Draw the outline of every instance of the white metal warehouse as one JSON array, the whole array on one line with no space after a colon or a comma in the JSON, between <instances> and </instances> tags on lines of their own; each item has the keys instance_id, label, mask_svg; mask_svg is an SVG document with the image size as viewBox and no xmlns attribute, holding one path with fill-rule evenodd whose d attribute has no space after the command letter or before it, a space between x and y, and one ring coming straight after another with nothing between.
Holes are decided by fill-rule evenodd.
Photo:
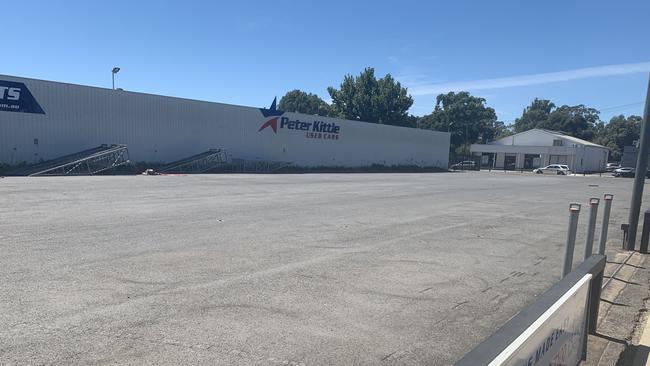
<instances>
[{"instance_id":1,"label":"white metal warehouse","mask_svg":"<svg viewBox=\"0 0 650 366\"><path fill-rule=\"evenodd\" d=\"M287 162L300 167L332 166L361 167L375 164L386 165L409 165L447 168L450 133L360 122L258 108L201 101L0 75L0 163L13 165L21 162L34 163L73 153L103 144L127 144L131 162L170 162L213 148L225 149L229 157L236 158Z\"/></svg>"},{"instance_id":2,"label":"white metal warehouse","mask_svg":"<svg viewBox=\"0 0 650 366\"><path fill-rule=\"evenodd\" d=\"M604 171L608 158L609 150L603 146L558 132L541 129L533 129L513 135L485 144L473 144L470 148L473 155L480 157L482 166L500 169L532 169L552 164L561 164L568 165L571 170L579 173Z\"/></svg>"}]
</instances>

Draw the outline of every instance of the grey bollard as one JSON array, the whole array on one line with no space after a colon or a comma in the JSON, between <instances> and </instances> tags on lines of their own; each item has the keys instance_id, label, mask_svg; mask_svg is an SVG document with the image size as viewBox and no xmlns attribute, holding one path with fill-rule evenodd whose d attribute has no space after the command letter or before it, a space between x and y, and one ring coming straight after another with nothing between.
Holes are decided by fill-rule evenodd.
<instances>
[{"instance_id":1,"label":"grey bollard","mask_svg":"<svg viewBox=\"0 0 650 366\"><path fill-rule=\"evenodd\" d=\"M625 223L621 224L621 229L623 233L623 237L622 248L623 250L627 250L627 245L629 228L629 224Z\"/></svg>"},{"instance_id":2,"label":"grey bollard","mask_svg":"<svg viewBox=\"0 0 650 366\"><path fill-rule=\"evenodd\" d=\"M572 268L573 256L574 252L578 221L581 205L577 203L571 203L569 206L569 213L570 211L568 232L566 245L564 259L564 264L562 272L562 279L571 272Z\"/></svg>"},{"instance_id":3,"label":"grey bollard","mask_svg":"<svg viewBox=\"0 0 650 366\"><path fill-rule=\"evenodd\" d=\"M644 214L644 221L639 251L642 253L647 254L648 252L648 242L650 238L650 210L646 210Z\"/></svg>"},{"instance_id":4,"label":"grey bollard","mask_svg":"<svg viewBox=\"0 0 650 366\"><path fill-rule=\"evenodd\" d=\"M586 240L585 244L584 257L585 260L591 256L593 251L593 245L595 230L599 201L599 198L591 198L589 202L590 208L590 215L588 224Z\"/></svg>"},{"instance_id":5,"label":"grey bollard","mask_svg":"<svg viewBox=\"0 0 650 366\"><path fill-rule=\"evenodd\" d=\"M599 244L598 254L604 255L605 253L607 239L608 233L609 221L611 209L611 205L613 200L613 194L605 194L604 197L605 207L604 205L603 217L601 227L601 232Z\"/></svg>"}]
</instances>

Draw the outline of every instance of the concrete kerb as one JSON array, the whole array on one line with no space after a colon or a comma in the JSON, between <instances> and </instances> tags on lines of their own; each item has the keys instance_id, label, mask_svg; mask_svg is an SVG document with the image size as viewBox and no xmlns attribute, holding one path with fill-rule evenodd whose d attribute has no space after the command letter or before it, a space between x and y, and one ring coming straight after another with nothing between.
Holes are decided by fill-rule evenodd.
<instances>
[{"instance_id":1,"label":"concrete kerb","mask_svg":"<svg viewBox=\"0 0 650 366\"><path fill-rule=\"evenodd\" d=\"M600 308L597 332L589 337L587 359L582 365L587 366L600 366L629 365L636 354L641 333L644 327L644 322L640 317L645 315L648 288L647 284L648 274L644 265L647 256L637 253L633 253L628 262L621 266L629 252L620 252L608 261L604 274L605 278L613 278L603 290L601 294ZM614 272L620 267L620 271Z\"/></svg>"}]
</instances>

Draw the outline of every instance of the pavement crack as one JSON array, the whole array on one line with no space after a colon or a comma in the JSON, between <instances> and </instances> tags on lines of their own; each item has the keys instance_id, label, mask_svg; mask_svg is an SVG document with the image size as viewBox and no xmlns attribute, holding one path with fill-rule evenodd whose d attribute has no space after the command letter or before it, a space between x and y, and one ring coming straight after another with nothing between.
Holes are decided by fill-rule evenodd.
<instances>
[{"instance_id":1,"label":"pavement crack","mask_svg":"<svg viewBox=\"0 0 650 366\"><path fill-rule=\"evenodd\" d=\"M381 359L381 361L385 361L386 360L396 353L398 351L395 351L385 356Z\"/></svg>"},{"instance_id":2,"label":"pavement crack","mask_svg":"<svg viewBox=\"0 0 650 366\"><path fill-rule=\"evenodd\" d=\"M468 303L469 301L468 300L458 303L452 307L452 309L456 309L462 305Z\"/></svg>"},{"instance_id":3,"label":"pavement crack","mask_svg":"<svg viewBox=\"0 0 650 366\"><path fill-rule=\"evenodd\" d=\"M538 257L536 261L532 264L535 266L539 265L540 264L546 259L548 258L545 256L542 257Z\"/></svg>"}]
</instances>

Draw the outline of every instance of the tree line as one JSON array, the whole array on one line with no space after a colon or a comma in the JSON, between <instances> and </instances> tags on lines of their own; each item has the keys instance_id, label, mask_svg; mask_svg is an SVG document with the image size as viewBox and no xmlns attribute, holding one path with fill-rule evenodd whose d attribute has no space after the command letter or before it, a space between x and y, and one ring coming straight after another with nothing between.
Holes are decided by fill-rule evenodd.
<instances>
[{"instance_id":1,"label":"tree line","mask_svg":"<svg viewBox=\"0 0 650 366\"><path fill-rule=\"evenodd\" d=\"M630 145L640 136L641 117L633 115L629 116L615 116L607 123L600 120L600 113L597 109L579 105L572 106L566 105L557 106L549 100L535 98L523 111L522 115L509 125L499 120L494 109L487 106L484 98L473 96L465 91L441 94L436 97L432 112L423 116L415 116L407 113L414 101L406 89L388 73L382 78L376 78L374 68L366 68L358 76L346 75L338 89L333 87L327 89L332 102L328 103L316 95L296 89L288 92L280 100L278 108L285 111L362 121L366 122L450 132L451 136L451 151L457 153L467 153L471 143L486 143L502 137L536 128L558 131L608 147L610 151L610 160L619 161L621 157L623 146Z\"/></svg>"}]
</instances>

